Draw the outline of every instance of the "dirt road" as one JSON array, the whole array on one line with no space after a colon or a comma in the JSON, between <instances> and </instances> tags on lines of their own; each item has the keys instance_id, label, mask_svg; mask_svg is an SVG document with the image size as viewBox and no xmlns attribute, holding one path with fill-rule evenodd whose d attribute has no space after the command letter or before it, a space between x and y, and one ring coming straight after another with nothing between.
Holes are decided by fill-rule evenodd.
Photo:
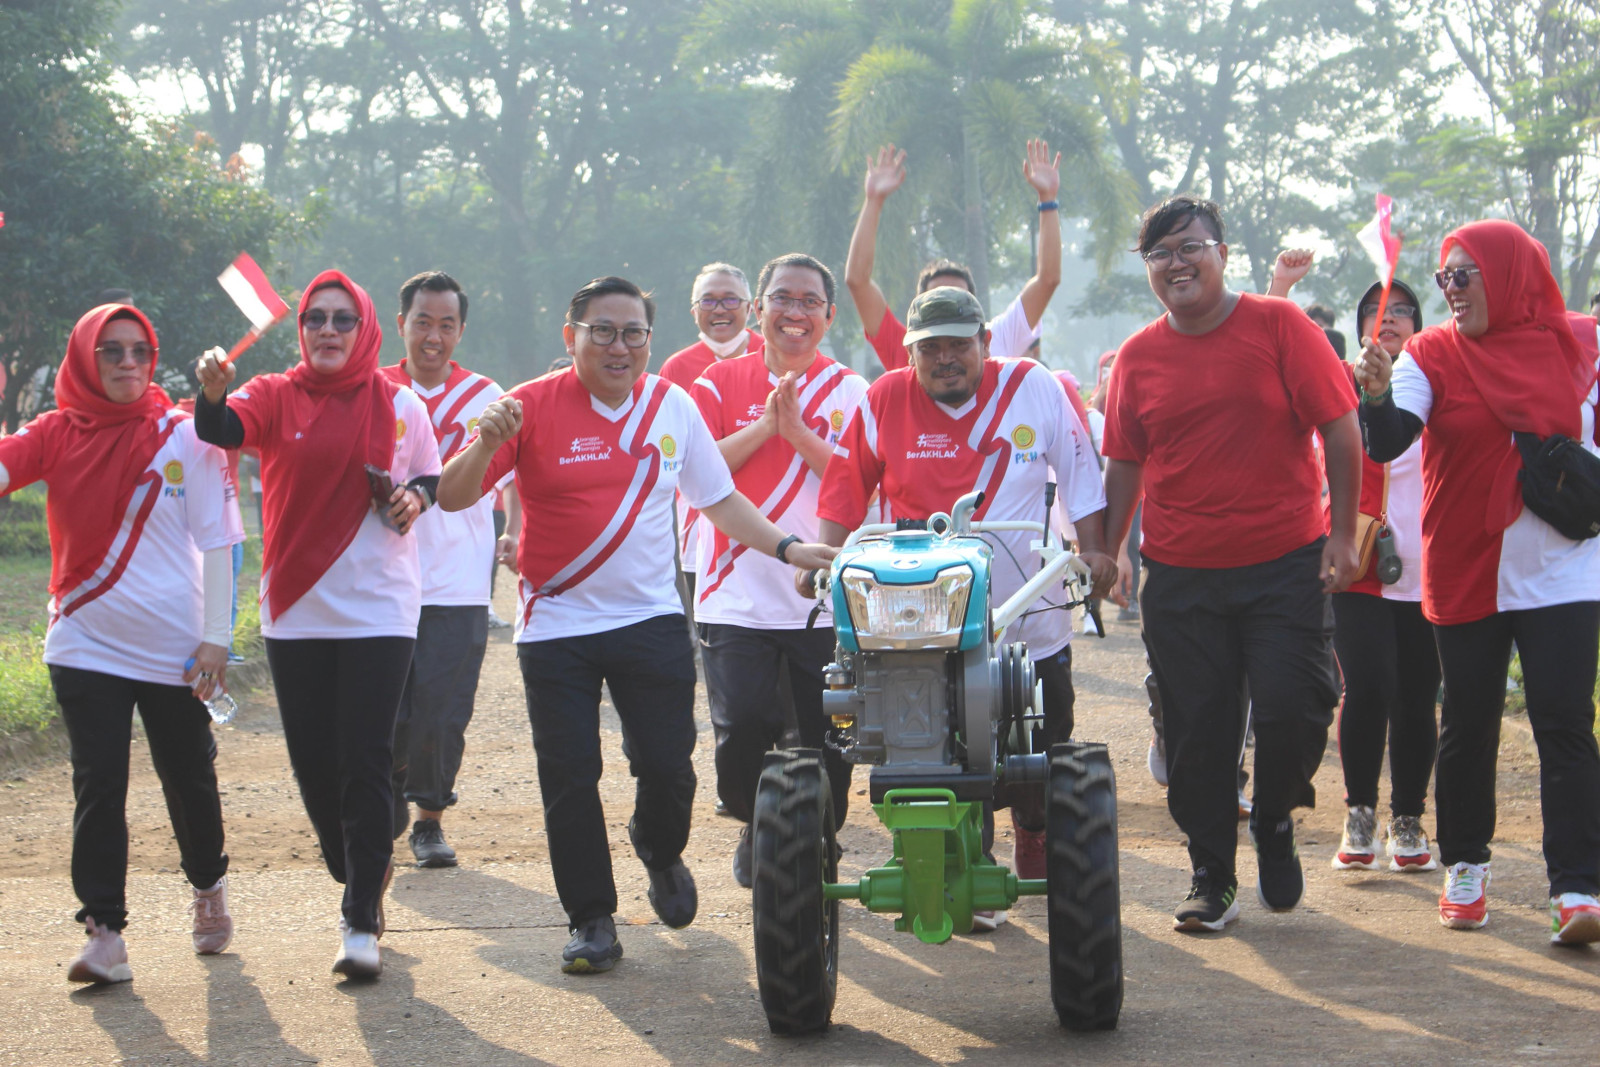
<instances>
[{"instance_id":1,"label":"dirt road","mask_svg":"<svg viewBox=\"0 0 1600 1067\"><path fill-rule=\"evenodd\" d=\"M714 816L709 726L702 702L697 822L686 857L701 887L699 920L683 932L661 927L644 898L645 876L624 841L631 793L613 717L608 723L605 798L617 866L626 957L609 976L570 978L557 970L566 930L550 877L520 681L505 630L493 637L460 786L463 801L445 822L463 865L443 872L401 868L391 893L381 981L345 984L330 974L340 889L327 877L294 788L269 690L219 734L237 936L228 954L199 959L188 948L185 884L147 752L135 745L128 942L136 980L122 986L74 991L63 975L82 938L68 879L71 801L65 761L38 766L4 784L0 829L11 846L0 888L0 1062L15 1064L375 1064L804 1063L1444 1062L1594 1064L1600 1061L1600 952L1549 948L1534 762L1511 730L1502 748L1501 804L1490 927L1474 934L1445 931L1435 920L1440 877L1330 871L1343 811L1336 756L1331 750L1317 782L1322 805L1301 818L1299 836L1309 882L1305 903L1290 915L1268 914L1253 899L1254 856L1241 849L1242 918L1225 936L1192 937L1171 930L1170 911L1188 888L1186 854L1145 763L1148 728L1142 700L1143 659L1134 629L1114 624L1109 640L1077 640L1078 737L1109 740L1119 780L1126 1001L1117 1031L1083 1036L1059 1030L1049 1003L1043 900L1025 900L999 932L931 947L892 931L890 920L845 904L836 1025L827 1035L799 1040L771 1037L755 996L748 893L737 889L728 867L738 825ZM884 855L887 843L861 796L841 837L851 878ZM1005 817L997 855L1010 857Z\"/></svg>"}]
</instances>

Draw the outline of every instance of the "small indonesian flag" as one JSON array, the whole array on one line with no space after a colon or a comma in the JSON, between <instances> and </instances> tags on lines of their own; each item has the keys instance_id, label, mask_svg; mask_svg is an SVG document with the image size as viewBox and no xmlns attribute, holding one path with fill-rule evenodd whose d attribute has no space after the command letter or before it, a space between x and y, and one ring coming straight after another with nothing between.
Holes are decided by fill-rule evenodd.
<instances>
[{"instance_id":1,"label":"small indonesian flag","mask_svg":"<svg viewBox=\"0 0 1600 1067\"><path fill-rule=\"evenodd\" d=\"M5 220L4 212L0 212L0 228L4 228Z\"/></svg>"},{"instance_id":2,"label":"small indonesian flag","mask_svg":"<svg viewBox=\"0 0 1600 1067\"><path fill-rule=\"evenodd\" d=\"M1380 193L1375 198L1376 212L1373 218L1357 235L1357 239L1375 266L1379 281L1387 288L1392 281L1398 262L1402 243L1400 238L1391 233L1391 222L1393 206L1391 198Z\"/></svg>"},{"instance_id":3,"label":"small indonesian flag","mask_svg":"<svg viewBox=\"0 0 1600 1067\"><path fill-rule=\"evenodd\" d=\"M273 289L264 274L250 255L242 253L218 277L219 283L252 324L253 329L258 335L288 314L289 308Z\"/></svg>"}]
</instances>

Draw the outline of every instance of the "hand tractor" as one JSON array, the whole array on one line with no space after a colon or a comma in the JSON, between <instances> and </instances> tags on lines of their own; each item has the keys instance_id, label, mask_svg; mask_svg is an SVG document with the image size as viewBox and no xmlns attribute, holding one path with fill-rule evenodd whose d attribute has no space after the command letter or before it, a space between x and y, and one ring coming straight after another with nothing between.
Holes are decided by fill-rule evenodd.
<instances>
[{"instance_id":1,"label":"hand tractor","mask_svg":"<svg viewBox=\"0 0 1600 1067\"><path fill-rule=\"evenodd\" d=\"M974 911L1009 909L1022 895L1047 897L1051 994L1061 1024L1072 1030L1112 1029L1117 1023L1123 994L1115 780L1105 744L1067 742L1041 753L1042 694L1024 643L995 644L1006 627L1033 607L1043 590L1069 582L1078 601L1090 592L1089 567L1049 536L1048 523L972 521L982 497L974 492L915 531L873 524L854 532L827 572L817 575L819 606L831 606L837 638L836 661L826 667L824 705L834 724L828 740L852 763L870 764L870 801L892 838L892 855L853 882L839 881L833 812L822 751L797 748L769 752L759 782L753 821L753 922L758 991L772 1032L793 1035L827 1028L836 999L840 900L857 900L870 911L895 915L894 927L932 945L972 932ZM1047 878L1027 881L985 856L982 841L983 805L1026 789L1045 790ZM1033 531L1044 566L998 609L991 604L991 547L982 533Z\"/></svg>"}]
</instances>

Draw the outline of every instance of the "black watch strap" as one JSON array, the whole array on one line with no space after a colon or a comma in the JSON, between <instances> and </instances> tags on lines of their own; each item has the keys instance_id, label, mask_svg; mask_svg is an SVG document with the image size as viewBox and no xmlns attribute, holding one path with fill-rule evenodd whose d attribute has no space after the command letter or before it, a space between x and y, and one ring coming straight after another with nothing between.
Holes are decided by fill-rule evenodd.
<instances>
[{"instance_id":1,"label":"black watch strap","mask_svg":"<svg viewBox=\"0 0 1600 1067\"><path fill-rule=\"evenodd\" d=\"M788 563L787 556L787 552L790 547L795 544L800 543L801 539L798 535L790 534L782 539L775 548L775 556L780 562Z\"/></svg>"}]
</instances>

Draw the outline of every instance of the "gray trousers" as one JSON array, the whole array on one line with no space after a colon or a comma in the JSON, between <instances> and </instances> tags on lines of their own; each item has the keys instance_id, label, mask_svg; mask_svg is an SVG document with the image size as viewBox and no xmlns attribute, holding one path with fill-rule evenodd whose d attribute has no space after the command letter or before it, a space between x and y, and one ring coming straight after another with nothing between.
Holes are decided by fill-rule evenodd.
<instances>
[{"instance_id":1,"label":"gray trousers","mask_svg":"<svg viewBox=\"0 0 1600 1067\"><path fill-rule=\"evenodd\" d=\"M441 811L457 802L454 786L464 753L464 734L473 714L479 676L487 645L487 612L482 605L456 606L422 606L415 649L395 724L393 777L395 790L424 811Z\"/></svg>"}]
</instances>

